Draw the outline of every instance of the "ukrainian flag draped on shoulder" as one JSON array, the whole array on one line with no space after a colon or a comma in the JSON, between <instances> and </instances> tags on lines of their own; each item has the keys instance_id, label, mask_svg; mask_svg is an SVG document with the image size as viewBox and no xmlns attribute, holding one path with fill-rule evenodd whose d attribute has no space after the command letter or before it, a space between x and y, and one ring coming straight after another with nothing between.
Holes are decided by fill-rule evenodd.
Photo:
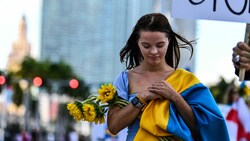
<instances>
[{"instance_id":1,"label":"ukrainian flag draped on shoulder","mask_svg":"<svg viewBox=\"0 0 250 141\"><path fill-rule=\"evenodd\" d=\"M169 76L166 81L182 96L191 107L194 113L196 120L196 132L199 141L229 141L229 138L225 121L209 89L205 86L191 73L182 69L177 69L174 73ZM148 141L158 141L160 137L166 137L170 140L193 141L191 133L188 127L185 123L183 119L179 114L174 104L165 99L162 100L158 99L150 102L144 111L141 116L140 127L135 137L134 141L141 141L146 139Z\"/></svg>"}]
</instances>

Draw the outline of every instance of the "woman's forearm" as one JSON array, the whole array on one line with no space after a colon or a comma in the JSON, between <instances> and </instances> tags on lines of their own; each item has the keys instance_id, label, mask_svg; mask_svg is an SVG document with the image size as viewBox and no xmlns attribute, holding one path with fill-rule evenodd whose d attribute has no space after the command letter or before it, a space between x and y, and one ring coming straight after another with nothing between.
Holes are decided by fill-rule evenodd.
<instances>
[{"instance_id":1,"label":"woman's forearm","mask_svg":"<svg viewBox=\"0 0 250 141\"><path fill-rule=\"evenodd\" d=\"M136 107L134 107L131 103L126 106L127 107L120 108L117 106L110 107L108 114L107 121L108 119L108 129L111 133L115 135L116 134L120 131L125 128L135 120L139 115L141 111L142 110Z\"/></svg>"}]
</instances>

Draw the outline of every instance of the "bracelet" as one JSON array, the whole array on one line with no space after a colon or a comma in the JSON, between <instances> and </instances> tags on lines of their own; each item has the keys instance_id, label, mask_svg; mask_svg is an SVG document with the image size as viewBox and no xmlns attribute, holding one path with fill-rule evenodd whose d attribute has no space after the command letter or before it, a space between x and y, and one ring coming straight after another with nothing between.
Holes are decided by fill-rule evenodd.
<instances>
[{"instance_id":1,"label":"bracelet","mask_svg":"<svg viewBox=\"0 0 250 141\"><path fill-rule=\"evenodd\" d=\"M142 111L146 108L147 104L147 102L139 95L137 95L137 97L141 103L143 103L144 106L143 107L141 110Z\"/></svg>"},{"instance_id":2,"label":"bracelet","mask_svg":"<svg viewBox=\"0 0 250 141\"><path fill-rule=\"evenodd\" d=\"M147 105L147 102L139 95L137 95L137 96L141 103L144 103L142 104Z\"/></svg>"}]
</instances>

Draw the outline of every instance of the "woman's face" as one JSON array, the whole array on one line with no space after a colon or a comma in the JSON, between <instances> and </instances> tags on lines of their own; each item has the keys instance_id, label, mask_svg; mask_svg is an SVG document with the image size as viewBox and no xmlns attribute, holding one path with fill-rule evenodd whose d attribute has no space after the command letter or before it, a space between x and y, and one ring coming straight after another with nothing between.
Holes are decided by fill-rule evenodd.
<instances>
[{"instance_id":1,"label":"woman's face","mask_svg":"<svg viewBox=\"0 0 250 141\"><path fill-rule=\"evenodd\" d=\"M157 31L151 32L153 31L141 31L140 33L140 37L138 41L138 45L142 54L144 58L144 63L145 61L148 63L152 65L156 65L162 63L166 63L165 60L165 56L168 48L169 42L168 38L166 37L166 33Z\"/></svg>"}]
</instances>

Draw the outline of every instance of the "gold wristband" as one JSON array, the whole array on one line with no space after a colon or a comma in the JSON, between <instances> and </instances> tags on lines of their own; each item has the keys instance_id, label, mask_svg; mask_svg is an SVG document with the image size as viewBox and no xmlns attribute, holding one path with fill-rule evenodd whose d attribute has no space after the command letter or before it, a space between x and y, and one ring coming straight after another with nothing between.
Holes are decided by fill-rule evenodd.
<instances>
[{"instance_id":1,"label":"gold wristband","mask_svg":"<svg viewBox=\"0 0 250 141\"><path fill-rule=\"evenodd\" d=\"M137 95L137 98L141 101L139 102L143 103L144 106L143 107L141 110L142 111L146 108L147 104L147 102L139 95Z\"/></svg>"},{"instance_id":2,"label":"gold wristband","mask_svg":"<svg viewBox=\"0 0 250 141\"><path fill-rule=\"evenodd\" d=\"M137 96L141 103L144 103L142 104L147 105L147 102L139 95L137 95Z\"/></svg>"}]
</instances>

